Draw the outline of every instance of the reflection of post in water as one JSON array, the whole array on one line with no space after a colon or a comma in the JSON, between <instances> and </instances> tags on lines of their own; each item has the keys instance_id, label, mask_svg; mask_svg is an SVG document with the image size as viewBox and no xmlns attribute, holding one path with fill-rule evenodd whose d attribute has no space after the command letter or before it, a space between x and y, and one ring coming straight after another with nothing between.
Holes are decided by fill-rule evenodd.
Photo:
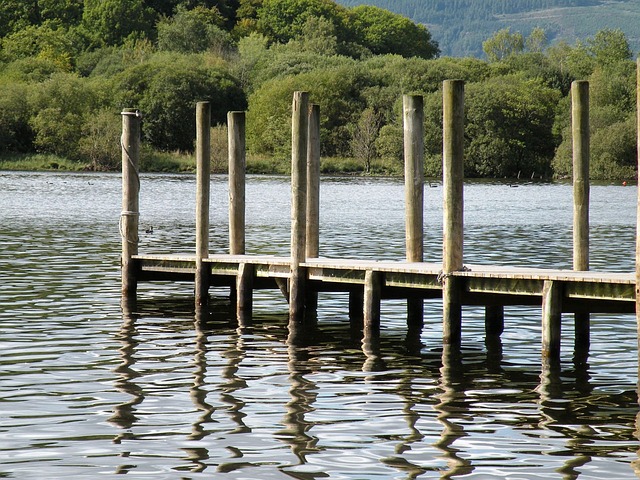
<instances>
[{"instance_id":1,"label":"reflection of post in water","mask_svg":"<svg viewBox=\"0 0 640 480\"><path fill-rule=\"evenodd\" d=\"M487 365L487 370L489 374L502 373L503 349L502 338L498 335L491 335L487 334L485 338L485 343L487 354L486 353Z\"/></svg>"},{"instance_id":2,"label":"reflection of post in water","mask_svg":"<svg viewBox=\"0 0 640 480\"><path fill-rule=\"evenodd\" d=\"M193 425L192 432L189 438L193 440L199 440L206 436L204 429L204 424L211 421L211 416L215 409L211 405L206 402L207 391L202 387L205 385L207 369L207 358L206 360L208 338L205 329L208 313L203 309L197 308L194 322L196 338L194 358L195 369L193 386L190 390L190 395L195 406L202 414Z\"/></svg>"},{"instance_id":3,"label":"reflection of post in water","mask_svg":"<svg viewBox=\"0 0 640 480\"><path fill-rule=\"evenodd\" d=\"M464 404L464 374L460 350L454 346L444 345L443 347L440 386L441 393L437 396L440 402L433 407L439 412L437 419L444 425L440 441L436 442L435 446L443 451L449 469L442 474L442 478L447 479L471 473L474 469L470 461L458 456L459 450L453 447L455 441L467 435L462 426L455 423L456 419L462 418L467 408Z\"/></svg>"},{"instance_id":4,"label":"reflection of post in water","mask_svg":"<svg viewBox=\"0 0 640 480\"><path fill-rule=\"evenodd\" d=\"M242 411L245 406L245 402L233 395L237 391L247 388L247 382L237 375L239 366L245 357L246 353L243 336L243 328L239 327L234 335L230 337L228 342L229 348L222 352L222 356L228 362L222 371L222 378L226 381L221 386L222 393L221 400L229 405L228 411L231 419L237 426L231 433L247 433L252 431L244 422L244 418L247 415Z\"/></svg>"},{"instance_id":5,"label":"reflection of post in water","mask_svg":"<svg viewBox=\"0 0 640 480\"><path fill-rule=\"evenodd\" d=\"M283 419L284 429L278 434L290 445L292 453L297 457L300 465L307 464L306 455L320 451L316 446L319 439L308 434L313 424L306 420L304 415L315 410L313 406L317 398L317 385L306 377L311 371L308 366L309 355L304 343L296 343L288 341L288 364L290 388L289 393L291 399L286 405L286 413Z\"/></svg>"},{"instance_id":6,"label":"reflection of post in water","mask_svg":"<svg viewBox=\"0 0 640 480\"><path fill-rule=\"evenodd\" d=\"M421 433L417 427L417 423L421 416L414 411L416 402L413 400L415 394L412 383L413 374L408 369L403 375L402 379L398 387L397 394L404 399L404 405L402 410L410 432L395 448L395 452L398 456L385 458L381 460L384 464L396 469L407 474L407 480L413 480L424 474L427 470L406 460L405 458L399 457L406 451L411 450L411 445L422 441L425 436Z\"/></svg>"},{"instance_id":7,"label":"reflection of post in water","mask_svg":"<svg viewBox=\"0 0 640 480\"><path fill-rule=\"evenodd\" d=\"M115 407L113 415L109 418L110 422L125 430L130 430L137 420L134 414L136 405L140 404L145 399L142 389L132 381L140 375L132 368L135 363L134 355L138 342L135 338L137 334L135 323L137 317L135 313L136 307L135 298L122 297L123 322L117 337L122 346L119 350L122 362L114 371L118 377L114 385L116 389L131 396L130 400ZM124 438L129 438L133 435L130 431L117 435L113 442L118 443Z\"/></svg>"},{"instance_id":8,"label":"reflection of post in water","mask_svg":"<svg viewBox=\"0 0 640 480\"><path fill-rule=\"evenodd\" d=\"M365 324L363 328L362 343L362 350L365 356L365 361L362 368L362 372L375 372L384 370L386 366L380 352L380 330L375 326Z\"/></svg>"},{"instance_id":9,"label":"reflection of post in water","mask_svg":"<svg viewBox=\"0 0 640 480\"><path fill-rule=\"evenodd\" d=\"M564 393L565 389L561 377L561 365L556 361L545 359L543 362L539 385L537 389L539 394L539 407L541 419L539 427L545 430L553 430L556 425L562 426L577 423L577 419L573 418L575 414L572 410L572 405L565 397ZM590 462L592 457L583 453L586 449L585 444L592 444L592 435L585 436L576 434L577 435L568 435L567 448L570 452L574 452L575 456L568 459L558 471L563 475L563 480L577 480L581 473L576 469ZM576 370L576 386L585 393L588 388L588 373ZM591 429L591 425L585 424L584 428ZM586 381L587 386L583 385Z\"/></svg>"}]
</instances>

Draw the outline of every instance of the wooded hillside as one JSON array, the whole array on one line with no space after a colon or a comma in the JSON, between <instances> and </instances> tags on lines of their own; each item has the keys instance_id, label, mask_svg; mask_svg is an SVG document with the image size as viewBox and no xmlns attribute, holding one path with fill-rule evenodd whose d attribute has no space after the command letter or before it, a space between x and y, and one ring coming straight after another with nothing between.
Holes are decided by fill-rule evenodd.
<instances>
[{"instance_id":1,"label":"wooded hillside","mask_svg":"<svg viewBox=\"0 0 640 480\"><path fill-rule=\"evenodd\" d=\"M364 4L378 6L406 16L417 22L427 25L440 45L443 55L483 57L482 41L497 31L507 27L526 36L536 27L544 29L550 42L565 41L569 43L594 35L601 29L621 29L627 36L633 51L640 51L640 2L628 0L418 0L337 0L344 6L352 6Z\"/></svg>"}]
</instances>

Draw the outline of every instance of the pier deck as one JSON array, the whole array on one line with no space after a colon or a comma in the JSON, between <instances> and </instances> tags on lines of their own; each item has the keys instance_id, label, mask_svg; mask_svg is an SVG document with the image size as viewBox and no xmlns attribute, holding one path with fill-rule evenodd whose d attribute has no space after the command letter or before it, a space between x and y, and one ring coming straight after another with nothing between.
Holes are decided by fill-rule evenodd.
<instances>
[{"instance_id":1,"label":"pier deck","mask_svg":"<svg viewBox=\"0 0 640 480\"><path fill-rule=\"evenodd\" d=\"M609 273L586 271L561 270L483 265L466 265L464 270L449 273L462 281L463 305L541 305L545 282L553 282L561 284L561 312L635 313L635 273ZM307 272L308 288L317 291L353 291L365 287L367 271L380 275L381 298L440 298L442 294L442 265L435 263L318 258L306 260L301 266ZM253 265L254 289L278 288L279 282L289 280L291 271L291 258L257 255L212 255L202 261L207 266L211 286L234 286L242 264ZM181 255L135 255L133 259L138 269L138 281L174 280L194 282L196 270L196 257Z\"/></svg>"}]
</instances>

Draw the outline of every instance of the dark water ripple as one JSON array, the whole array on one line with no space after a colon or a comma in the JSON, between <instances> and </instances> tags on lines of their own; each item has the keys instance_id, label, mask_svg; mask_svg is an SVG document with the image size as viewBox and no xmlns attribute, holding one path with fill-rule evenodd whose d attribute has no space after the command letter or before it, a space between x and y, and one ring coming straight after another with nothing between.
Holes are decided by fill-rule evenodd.
<instances>
[{"instance_id":1,"label":"dark water ripple","mask_svg":"<svg viewBox=\"0 0 640 480\"><path fill-rule=\"evenodd\" d=\"M349 326L347 295L320 294L319 327L312 339L296 346L287 342L286 302L278 292L256 292L253 322L239 329L229 312L225 290L215 291L211 310L195 319L191 285L141 285L139 302L132 314L122 315L119 294L119 240L120 180L116 175L0 173L0 476L10 478L89 478L133 475L142 478L317 479L509 478L622 479L638 476L637 401L637 350L635 317L628 315L592 315L592 349L587 360L574 361L570 315L565 322L560 369L541 370L539 308L511 307L506 310L505 332L500 340L485 339L483 309L465 308L462 355L442 353L439 301L425 301L425 326L418 351L407 341L404 301L382 302L383 327L380 341L363 345L359 329ZM513 188L498 184L479 183L467 185L465 257L468 262L571 268L571 220L570 185L531 184ZM403 259L404 237L401 181L385 179L328 179L323 183L322 250L324 255ZM141 198L141 226L154 225L153 235L141 234L142 252L193 252L193 176L144 176ZM632 270L635 237L635 188L597 185L592 188L592 268L614 271ZM251 177L248 189L248 251L288 255L289 190L286 181L277 177ZM441 188L425 190L425 258L437 262L441 255ZM226 251L226 177L216 177L212 184L212 252Z\"/></svg>"}]
</instances>

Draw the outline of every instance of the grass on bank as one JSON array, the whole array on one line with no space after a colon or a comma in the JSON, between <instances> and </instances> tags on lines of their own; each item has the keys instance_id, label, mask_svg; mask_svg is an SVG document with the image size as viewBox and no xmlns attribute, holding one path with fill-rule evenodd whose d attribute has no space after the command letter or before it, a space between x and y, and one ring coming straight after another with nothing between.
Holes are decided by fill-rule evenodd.
<instances>
[{"instance_id":1,"label":"grass on bank","mask_svg":"<svg viewBox=\"0 0 640 480\"><path fill-rule=\"evenodd\" d=\"M117 164L106 166L102 165L98 167L90 162L78 162L51 154L0 154L0 170L27 171L119 171L121 167ZM195 173L196 168L195 155L186 153L174 152L142 151L140 161L140 172L175 173ZM246 171L251 174L290 174L291 169L290 160L264 156L248 155ZM353 158L321 158L321 173L331 175L361 175L366 174L363 163ZM401 162L379 159L373 161L368 175L400 176L403 174ZM212 173L227 173L228 169L226 162L213 158L212 163Z\"/></svg>"}]
</instances>

